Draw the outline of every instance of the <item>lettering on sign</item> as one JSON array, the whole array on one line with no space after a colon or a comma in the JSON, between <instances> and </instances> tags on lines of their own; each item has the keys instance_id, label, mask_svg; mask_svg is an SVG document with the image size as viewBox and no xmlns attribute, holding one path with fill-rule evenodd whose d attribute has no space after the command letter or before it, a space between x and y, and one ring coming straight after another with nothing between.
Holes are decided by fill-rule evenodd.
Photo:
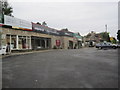
<instances>
[{"instance_id":1,"label":"lettering on sign","mask_svg":"<svg viewBox=\"0 0 120 90\"><path fill-rule=\"evenodd\" d=\"M20 19L13 17L5 15L4 16L4 23L5 25L9 25L13 27L17 27L21 28L32 29L32 25L31 22L29 22L25 20Z\"/></svg>"}]
</instances>

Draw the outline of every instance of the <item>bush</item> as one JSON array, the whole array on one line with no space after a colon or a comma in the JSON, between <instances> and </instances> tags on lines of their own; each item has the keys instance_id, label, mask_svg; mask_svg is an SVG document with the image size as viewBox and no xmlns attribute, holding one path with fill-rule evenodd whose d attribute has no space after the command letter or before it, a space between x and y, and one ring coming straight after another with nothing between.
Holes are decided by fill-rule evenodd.
<instances>
[{"instance_id":1,"label":"bush","mask_svg":"<svg viewBox=\"0 0 120 90\"><path fill-rule=\"evenodd\" d=\"M55 47L54 45L53 49L57 49L56 45Z\"/></svg>"}]
</instances>

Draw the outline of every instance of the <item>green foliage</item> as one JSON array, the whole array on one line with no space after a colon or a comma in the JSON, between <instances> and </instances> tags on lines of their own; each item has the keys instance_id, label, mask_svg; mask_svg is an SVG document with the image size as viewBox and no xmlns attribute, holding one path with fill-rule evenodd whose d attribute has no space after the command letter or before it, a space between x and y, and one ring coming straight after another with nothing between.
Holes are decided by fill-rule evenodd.
<instances>
[{"instance_id":1,"label":"green foliage","mask_svg":"<svg viewBox=\"0 0 120 90\"><path fill-rule=\"evenodd\" d=\"M13 10L13 9L9 4L7 1L3 1L1 2L2 4L2 14L10 16L12 16Z\"/></svg>"},{"instance_id":2,"label":"green foliage","mask_svg":"<svg viewBox=\"0 0 120 90\"><path fill-rule=\"evenodd\" d=\"M116 44L116 40L113 40L112 43Z\"/></svg>"},{"instance_id":3,"label":"green foliage","mask_svg":"<svg viewBox=\"0 0 120 90\"><path fill-rule=\"evenodd\" d=\"M64 28L66 29L61 29L61 31L63 31L68 32L69 31L68 28Z\"/></svg>"},{"instance_id":4,"label":"green foliage","mask_svg":"<svg viewBox=\"0 0 120 90\"><path fill-rule=\"evenodd\" d=\"M45 21L41 24L45 26L48 24L45 22Z\"/></svg>"},{"instance_id":5,"label":"green foliage","mask_svg":"<svg viewBox=\"0 0 120 90\"><path fill-rule=\"evenodd\" d=\"M117 41L114 37L112 41L111 42L111 43L116 44L117 42Z\"/></svg>"},{"instance_id":6,"label":"green foliage","mask_svg":"<svg viewBox=\"0 0 120 90\"><path fill-rule=\"evenodd\" d=\"M101 38L105 41L110 42L110 37L108 32L103 32L101 33L100 34Z\"/></svg>"},{"instance_id":7,"label":"green foliage","mask_svg":"<svg viewBox=\"0 0 120 90\"><path fill-rule=\"evenodd\" d=\"M39 23L38 21L37 24L41 25L40 21Z\"/></svg>"},{"instance_id":8,"label":"green foliage","mask_svg":"<svg viewBox=\"0 0 120 90\"><path fill-rule=\"evenodd\" d=\"M54 45L53 49L57 49L57 46Z\"/></svg>"}]
</instances>

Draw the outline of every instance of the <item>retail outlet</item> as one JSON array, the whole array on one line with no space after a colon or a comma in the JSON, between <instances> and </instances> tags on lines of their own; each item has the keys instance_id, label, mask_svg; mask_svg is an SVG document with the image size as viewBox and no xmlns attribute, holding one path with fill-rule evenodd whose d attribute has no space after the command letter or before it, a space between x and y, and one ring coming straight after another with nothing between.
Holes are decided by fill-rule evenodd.
<instances>
[{"instance_id":1,"label":"retail outlet","mask_svg":"<svg viewBox=\"0 0 120 90\"><path fill-rule=\"evenodd\" d=\"M81 36L80 35L76 35L78 36L76 37L75 33L68 31L63 31L51 28L45 25L38 24L31 22L25 21L27 20L22 20L17 18L4 15L1 20L0 26L1 34L1 44L5 46L10 45L11 50L22 50L35 49L33 50L42 49L50 49L54 48L63 49L67 49L80 48L80 47L82 40ZM79 36L79 39L78 37Z\"/></svg>"}]
</instances>

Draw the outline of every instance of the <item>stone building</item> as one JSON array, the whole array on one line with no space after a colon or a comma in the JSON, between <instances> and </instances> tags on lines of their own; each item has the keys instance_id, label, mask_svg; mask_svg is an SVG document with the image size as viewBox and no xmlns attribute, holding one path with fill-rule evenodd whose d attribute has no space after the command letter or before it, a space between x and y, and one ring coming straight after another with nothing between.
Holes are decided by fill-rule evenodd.
<instances>
[{"instance_id":1,"label":"stone building","mask_svg":"<svg viewBox=\"0 0 120 90\"><path fill-rule=\"evenodd\" d=\"M109 33L107 32L96 33L92 31L90 32L92 33L88 33L85 37L84 35L84 40L83 40L85 44L85 46L95 46L96 44L97 43L105 41L109 42L110 40L109 41L110 37L109 39Z\"/></svg>"},{"instance_id":2,"label":"stone building","mask_svg":"<svg viewBox=\"0 0 120 90\"><path fill-rule=\"evenodd\" d=\"M78 42L78 39L75 39L74 35L73 34L75 33L68 31L64 31L51 28L46 25L37 24L37 23L30 22L13 17L8 16L4 15L4 23L2 22L0 23L0 27L2 31L2 45L7 46L9 43L10 45L11 50L29 50L34 49L32 50L43 49L51 49L57 47L55 48L62 49L73 49L75 46L77 40Z\"/></svg>"},{"instance_id":3,"label":"stone building","mask_svg":"<svg viewBox=\"0 0 120 90\"><path fill-rule=\"evenodd\" d=\"M84 40L85 46L91 46L91 47L96 45L96 43L99 43L101 39L101 38L100 34L97 34L93 31L90 32L92 33L88 33L85 37L84 35Z\"/></svg>"}]
</instances>

